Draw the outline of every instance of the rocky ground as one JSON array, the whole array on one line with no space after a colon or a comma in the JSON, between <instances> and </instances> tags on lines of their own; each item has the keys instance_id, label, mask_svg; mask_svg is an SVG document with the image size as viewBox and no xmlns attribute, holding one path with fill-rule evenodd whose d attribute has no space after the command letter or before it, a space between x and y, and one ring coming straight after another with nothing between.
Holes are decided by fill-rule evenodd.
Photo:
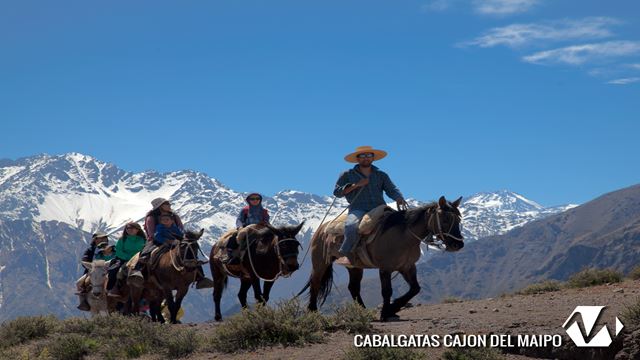
<instances>
[{"instance_id":1,"label":"rocky ground","mask_svg":"<svg viewBox=\"0 0 640 360\"><path fill-rule=\"evenodd\" d=\"M621 345L622 333L608 350L584 351L575 348L561 326L578 305L607 305L606 309L598 324L608 324L610 330L614 328L616 316L620 317L626 308L640 299L640 282L628 280L621 283L611 284L579 289L568 289L560 291L533 295L507 295L496 298L431 305L417 304L400 312L400 320L386 323L374 322L373 326L376 333L387 334L426 334L443 336L449 334L505 334L509 335L528 334L558 334L563 335L562 347L556 348L552 347L510 348L505 349L506 357L510 359L541 358L572 358L579 359L600 358L604 359L613 358L613 354ZM189 356L192 360L225 358L236 359L332 359L341 358L353 345L354 336L346 333L327 334L327 343L310 345L303 347L275 347L234 355L211 353L199 353ZM428 358L439 358L446 348L435 348L421 349ZM203 330L217 326L216 324L208 324L189 325Z\"/></svg>"}]
</instances>

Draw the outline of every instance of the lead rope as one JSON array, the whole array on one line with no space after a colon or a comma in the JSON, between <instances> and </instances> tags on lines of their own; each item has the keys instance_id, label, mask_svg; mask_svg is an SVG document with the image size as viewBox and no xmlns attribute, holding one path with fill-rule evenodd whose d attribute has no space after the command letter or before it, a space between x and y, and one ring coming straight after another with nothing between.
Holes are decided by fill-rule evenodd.
<instances>
[{"instance_id":1,"label":"lead rope","mask_svg":"<svg viewBox=\"0 0 640 360\"><path fill-rule=\"evenodd\" d=\"M271 282L276 281L279 276L283 274L282 267L284 261L280 254L279 245L281 242L295 240L293 239L284 239L282 240L276 240L275 249L279 262L279 271L273 279L267 279L260 276L257 272L253 263L251 254L251 250L250 246L254 243L249 244L247 249L251 267L253 272L259 279L264 281Z\"/></svg>"}]
</instances>

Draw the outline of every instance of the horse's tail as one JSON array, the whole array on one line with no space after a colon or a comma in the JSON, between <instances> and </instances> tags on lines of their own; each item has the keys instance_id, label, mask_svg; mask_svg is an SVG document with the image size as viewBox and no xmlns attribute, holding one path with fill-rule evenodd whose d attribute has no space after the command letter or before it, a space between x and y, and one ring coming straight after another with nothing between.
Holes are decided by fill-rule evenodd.
<instances>
[{"instance_id":1,"label":"horse's tail","mask_svg":"<svg viewBox=\"0 0 640 360\"><path fill-rule=\"evenodd\" d=\"M320 285L318 294L320 302L320 307L324 304L327 298L331 291L333 283L333 268L331 263L326 269L322 277Z\"/></svg>"},{"instance_id":2,"label":"horse's tail","mask_svg":"<svg viewBox=\"0 0 640 360\"><path fill-rule=\"evenodd\" d=\"M304 293L308 290L310 286L311 280L309 280L305 285L301 291L299 293L294 296L295 299Z\"/></svg>"}]
</instances>

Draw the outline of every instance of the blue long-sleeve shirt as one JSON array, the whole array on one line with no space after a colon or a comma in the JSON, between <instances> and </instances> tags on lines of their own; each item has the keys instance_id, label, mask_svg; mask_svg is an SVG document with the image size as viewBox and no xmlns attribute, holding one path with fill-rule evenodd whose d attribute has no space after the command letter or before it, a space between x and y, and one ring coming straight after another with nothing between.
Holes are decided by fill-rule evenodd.
<instances>
[{"instance_id":1,"label":"blue long-sleeve shirt","mask_svg":"<svg viewBox=\"0 0 640 360\"><path fill-rule=\"evenodd\" d=\"M180 239L184 238L184 233L175 223L168 228L162 224L158 224L155 229L154 239L153 241L158 244L164 244L167 240Z\"/></svg>"},{"instance_id":2,"label":"blue long-sleeve shirt","mask_svg":"<svg viewBox=\"0 0 640 360\"><path fill-rule=\"evenodd\" d=\"M359 164L341 174L335 186L334 193L336 197L346 197L351 209L369 211L380 205L386 204L383 197L383 191L390 198L397 201L404 197L387 174L374 166L371 166L372 171L369 177L369 184L360 189L356 189L345 195L344 190L350 185L354 185L359 181L365 177L359 170Z\"/></svg>"}]
</instances>

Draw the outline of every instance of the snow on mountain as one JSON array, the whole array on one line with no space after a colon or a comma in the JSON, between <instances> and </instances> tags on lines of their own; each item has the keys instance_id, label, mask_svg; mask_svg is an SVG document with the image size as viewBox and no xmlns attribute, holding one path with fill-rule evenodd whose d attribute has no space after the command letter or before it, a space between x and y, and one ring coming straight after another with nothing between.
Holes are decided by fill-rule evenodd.
<instances>
[{"instance_id":1,"label":"snow on mountain","mask_svg":"<svg viewBox=\"0 0 640 360\"><path fill-rule=\"evenodd\" d=\"M204 240L210 244L228 229L235 226L235 218L244 204L244 194L232 190L205 174L192 171L179 171L161 174L153 171L134 173L122 170L113 165L79 153L69 153L56 156L42 155L0 163L0 216L8 220L29 219L40 221L61 221L89 233L99 230L116 233L127 221L140 221L150 208L150 201L158 196L170 199L174 208L188 226L207 229ZM501 234L530 221L571 208L576 205L547 208L516 193L503 190L496 192L478 193L463 200L461 207L463 214L463 233L467 239L472 240L491 235ZM332 197L315 195L292 190L278 192L272 197L265 196L264 203L269 210L274 224L292 224L307 220L302 233L307 240L311 233L320 223L332 201ZM343 210L347 205L344 199L337 199L327 219L331 219Z\"/></svg>"},{"instance_id":2,"label":"snow on mountain","mask_svg":"<svg viewBox=\"0 0 640 360\"><path fill-rule=\"evenodd\" d=\"M484 192L473 195L463 200L460 209L463 216L463 227L462 232L467 240L476 240L483 237L503 234L514 228L521 226L531 221L543 218L547 216L573 208L578 205L566 205L546 208L539 204L517 193L504 190L493 192Z\"/></svg>"}]
</instances>

